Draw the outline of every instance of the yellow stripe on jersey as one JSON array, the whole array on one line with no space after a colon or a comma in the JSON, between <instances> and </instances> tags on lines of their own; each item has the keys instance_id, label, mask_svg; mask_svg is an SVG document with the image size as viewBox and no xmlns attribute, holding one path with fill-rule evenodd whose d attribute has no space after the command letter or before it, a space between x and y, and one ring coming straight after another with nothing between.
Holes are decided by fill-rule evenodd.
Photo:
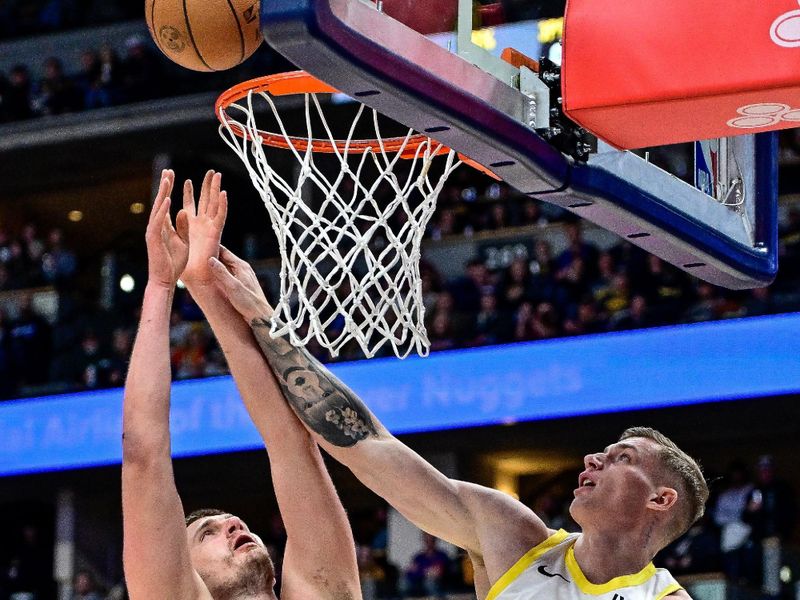
<instances>
[{"instance_id":1,"label":"yellow stripe on jersey","mask_svg":"<svg viewBox=\"0 0 800 600\"><path fill-rule=\"evenodd\" d=\"M660 593L654 600L663 600L666 596L684 588L678 583L673 583Z\"/></svg>"},{"instance_id":2,"label":"yellow stripe on jersey","mask_svg":"<svg viewBox=\"0 0 800 600\"><path fill-rule=\"evenodd\" d=\"M563 530L559 530L530 550L524 555L507 571L493 584L485 600L494 600L506 588L532 563L548 551L563 541L569 534Z\"/></svg>"},{"instance_id":3,"label":"yellow stripe on jersey","mask_svg":"<svg viewBox=\"0 0 800 600\"><path fill-rule=\"evenodd\" d=\"M575 583L584 594L597 595L608 593L624 587L630 587L640 585L652 577L657 571L651 562L643 569L639 572L635 574L616 577L605 583L601 584L593 584L586 578L576 560L574 554L574 545L571 545L567 550L565 557L565 562L570 573Z\"/></svg>"}]
</instances>

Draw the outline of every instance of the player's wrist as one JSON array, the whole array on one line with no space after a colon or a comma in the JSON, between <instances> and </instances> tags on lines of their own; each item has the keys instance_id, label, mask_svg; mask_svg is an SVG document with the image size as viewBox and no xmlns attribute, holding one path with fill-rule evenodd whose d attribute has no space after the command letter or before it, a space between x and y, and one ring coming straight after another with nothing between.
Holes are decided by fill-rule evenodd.
<instances>
[{"instance_id":1,"label":"player's wrist","mask_svg":"<svg viewBox=\"0 0 800 600\"><path fill-rule=\"evenodd\" d=\"M164 299L170 303L174 295L176 284L157 277L149 277L145 287L144 293L145 297L156 299Z\"/></svg>"},{"instance_id":2,"label":"player's wrist","mask_svg":"<svg viewBox=\"0 0 800 600\"><path fill-rule=\"evenodd\" d=\"M255 297L243 313L243 317L247 320L248 324L258 320L271 320L273 315L273 309L266 301Z\"/></svg>"}]
</instances>

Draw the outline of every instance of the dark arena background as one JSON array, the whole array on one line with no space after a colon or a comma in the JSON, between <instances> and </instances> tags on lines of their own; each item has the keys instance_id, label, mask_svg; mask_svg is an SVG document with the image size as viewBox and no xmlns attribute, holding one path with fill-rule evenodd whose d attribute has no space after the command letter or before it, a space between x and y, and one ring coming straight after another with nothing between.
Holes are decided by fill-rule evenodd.
<instances>
[{"instance_id":1,"label":"dark arena background","mask_svg":"<svg viewBox=\"0 0 800 600\"><path fill-rule=\"evenodd\" d=\"M713 490L705 517L657 557L697 600L800 599L800 528L797 524L800 468L800 129L780 132L779 169L780 266L777 280L766 288L734 292L697 280L599 228L463 166L446 183L424 237L421 273L431 357L364 359L356 345L346 347L335 360L313 341L307 348L360 394L391 431L448 475L500 489L535 509L550 527L575 530L568 509L585 454L600 450L631 425L659 428L700 461ZM122 390L147 274L143 232L162 168L198 182L209 168L221 171L231 204L223 243L252 264L273 299L278 289L278 249L266 212L243 167L218 136L213 101L230 84L294 67L265 44L245 63L226 72L198 73L180 68L161 55L151 41L139 2L76 0L0 0L0 600L89 600L126 598L121 557L120 443ZM268 459L229 379L224 356L189 293L179 289L172 314L173 426L176 480L186 511L216 505L242 516L279 558L286 539L268 476ZM409 566L426 545L420 532L332 460L328 466L352 522L365 600L419 596ZM559 58L562 3L505 1L481 12L491 26L502 12L507 23L529 22L531 54ZM471 563L460 550L439 542L442 598L473 599ZM690 177L689 151L678 145L652 155L679 176ZM300 100L282 102L289 128L303 121ZM273 168L292 173L291 156L275 151ZM352 108L334 97L332 114Z\"/></svg>"}]
</instances>

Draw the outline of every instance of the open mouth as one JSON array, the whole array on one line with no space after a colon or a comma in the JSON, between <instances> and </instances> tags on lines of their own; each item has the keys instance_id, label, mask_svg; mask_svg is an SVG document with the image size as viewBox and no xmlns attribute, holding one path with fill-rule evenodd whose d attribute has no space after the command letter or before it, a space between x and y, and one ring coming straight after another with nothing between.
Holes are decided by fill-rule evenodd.
<instances>
[{"instance_id":1,"label":"open mouth","mask_svg":"<svg viewBox=\"0 0 800 600\"><path fill-rule=\"evenodd\" d=\"M237 537L234 541L232 547L234 552L245 546L249 544L256 544L254 538L246 534L242 534Z\"/></svg>"}]
</instances>

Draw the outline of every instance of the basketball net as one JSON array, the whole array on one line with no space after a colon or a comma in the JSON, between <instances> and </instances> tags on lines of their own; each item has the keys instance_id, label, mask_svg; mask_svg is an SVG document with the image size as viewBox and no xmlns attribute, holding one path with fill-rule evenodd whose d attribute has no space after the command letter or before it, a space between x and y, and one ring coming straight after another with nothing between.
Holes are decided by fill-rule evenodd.
<instances>
[{"instance_id":1,"label":"basketball net","mask_svg":"<svg viewBox=\"0 0 800 600\"><path fill-rule=\"evenodd\" d=\"M446 179L460 163L453 151L411 129L402 137L383 138L377 112L360 104L345 139L335 139L317 94L336 91L303 72L260 78L228 90L216 103L222 138L243 162L266 207L278 241L281 260L280 293L271 324L271 337L287 336L294 346L305 346L313 337L335 357L353 340L369 359L388 343L397 357L404 358L414 351L423 357L429 354L419 265L422 238ZM276 95L303 94L306 135L289 135L274 101ZM297 161L292 181L273 168L264 146L286 148ZM278 132L263 131L257 123L257 114L270 113L277 124ZM368 125L374 140L354 140L355 131ZM324 130L324 137L315 138L311 127L314 122ZM435 157L442 156L443 164L431 170Z\"/></svg>"}]
</instances>

